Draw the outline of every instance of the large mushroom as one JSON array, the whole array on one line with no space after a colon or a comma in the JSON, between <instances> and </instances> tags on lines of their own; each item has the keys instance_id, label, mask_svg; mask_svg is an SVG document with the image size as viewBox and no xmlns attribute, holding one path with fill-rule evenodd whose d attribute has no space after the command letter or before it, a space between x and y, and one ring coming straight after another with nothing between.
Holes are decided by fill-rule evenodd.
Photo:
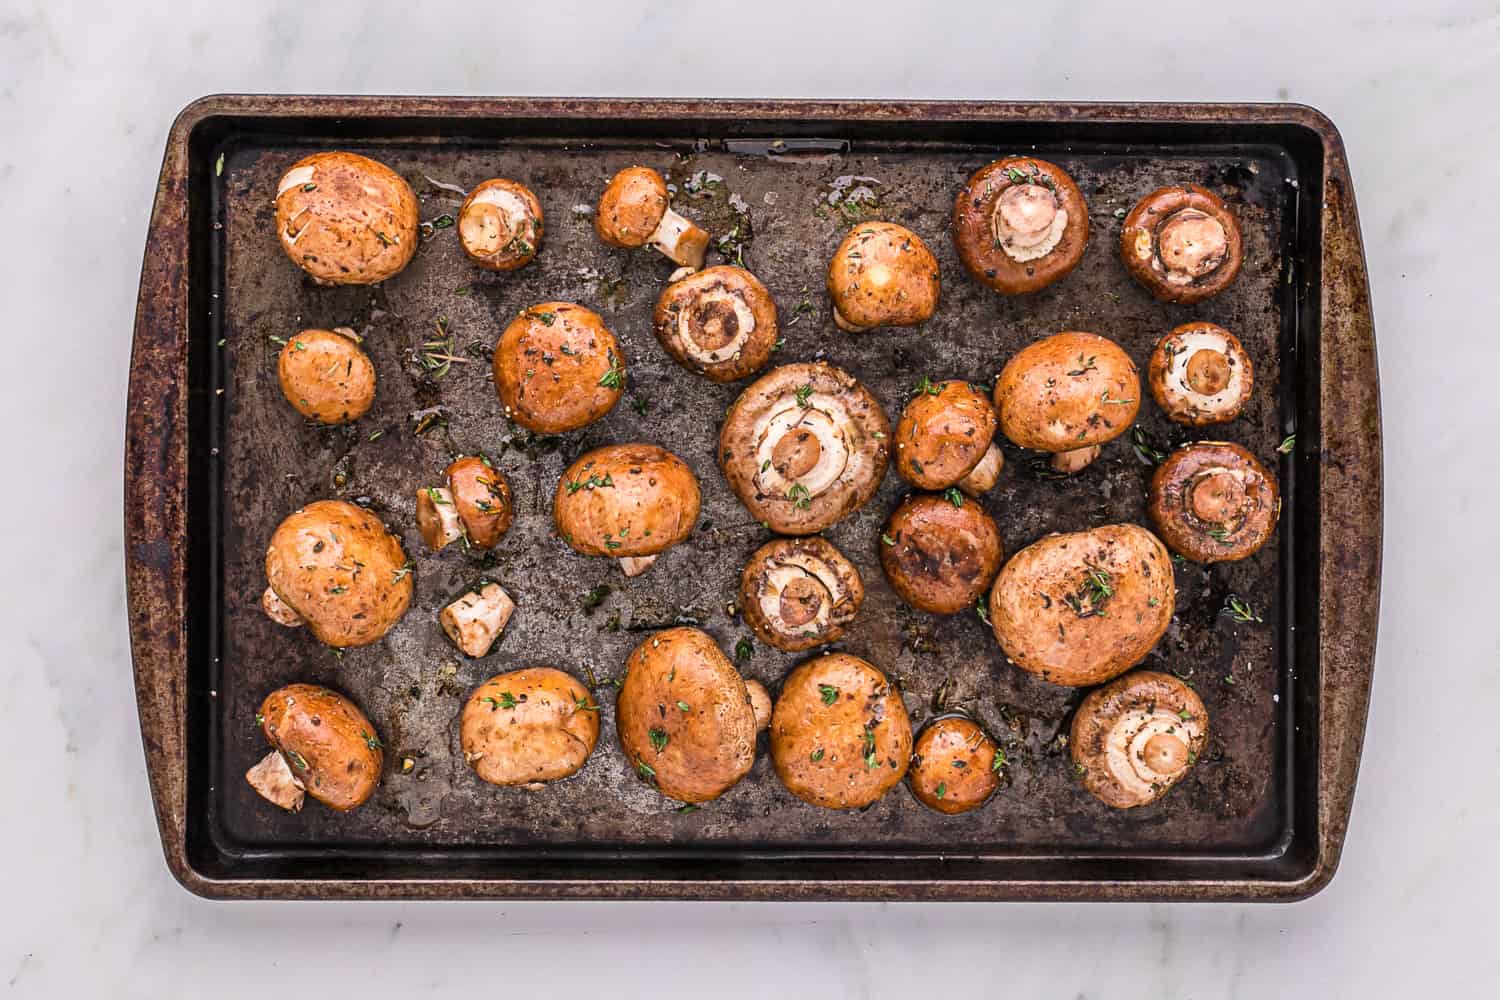
<instances>
[{"instance_id":1,"label":"large mushroom","mask_svg":"<svg viewBox=\"0 0 1500 1000\"><path fill-rule=\"evenodd\" d=\"M1214 192L1193 184L1160 188L1141 199L1126 216L1121 235L1121 256L1129 273L1159 300L1185 304L1196 303L1217 294L1229 285L1239 272L1243 257L1241 234L1235 215Z\"/></svg>"},{"instance_id":2,"label":"large mushroom","mask_svg":"<svg viewBox=\"0 0 1500 1000\"><path fill-rule=\"evenodd\" d=\"M969 383L957 380L934 383L924 376L899 418L895 434L895 469L901 477L921 490L942 490L955 486L975 498L993 487L1003 467L1003 454L993 438L999 419L988 397Z\"/></svg>"},{"instance_id":3,"label":"large mushroom","mask_svg":"<svg viewBox=\"0 0 1500 1000\"><path fill-rule=\"evenodd\" d=\"M1006 760L1003 752L978 723L964 715L950 714L939 718L928 724L916 738L907 779L914 796L924 805L945 815L956 815L982 806L1000 786Z\"/></svg>"},{"instance_id":4,"label":"large mushroom","mask_svg":"<svg viewBox=\"0 0 1500 1000\"><path fill-rule=\"evenodd\" d=\"M424 541L435 551L463 538L467 546L490 549L498 545L510 528L515 515L507 479L483 456L463 456L450 463L445 472L446 487L428 486L416 492L416 521Z\"/></svg>"},{"instance_id":5,"label":"large mushroom","mask_svg":"<svg viewBox=\"0 0 1500 1000\"><path fill-rule=\"evenodd\" d=\"M564 302L545 302L522 311L505 329L495 347L493 359L494 383L506 417L539 434L556 434L579 429L603 417L616 405L625 387L624 354L599 315L582 306Z\"/></svg>"},{"instance_id":6,"label":"large mushroom","mask_svg":"<svg viewBox=\"0 0 1500 1000\"><path fill-rule=\"evenodd\" d=\"M840 243L828 266L827 287L833 301L835 322L843 331L856 332L884 326L912 326L925 322L935 311L941 287L937 260L925 243L912 230L890 222L867 222L856 225Z\"/></svg>"},{"instance_id":7,"label":"large mushroom","mask_svg":"<svg viewBox=\"0 0 1500 1000\"><path fill-rule=\"evenodd\" d=\"M439 621L443 630L460 650L468 656L476 658L487 655L507 625L515 609L514 601L499 584L492 581L483 581L472 587L440 612Z\"/></svg>"},{"instance_id":8,"label":"large mushroom","mask_svg":"<svg viewBox=\"0 0 1500 1000\"><path fill-rule=\"evenodd\" d=\"M685 539L691 533L699 514L701 498L697 478L683 460L658 446L643 443L604 446L583 454L570 465L559 481L554 502L554 519L559 534L576 552L591 556L605 556L619 560L627 577L645 572L661 552Z\"/></svg>"},{"instance_id":9,"label":"large mushroom","mask_svg":"<svg viewBox=\"0 0 1500 1000\"><path fill-rule=\"evenodd\" d=\"M535 194L522 183L503 178L493 178L482 182L469 192L459 211L457 222L459 241L464 251L473 262L483 268L495 271L509 271L522 267L536 257L543 232L543 214L541 205Z\"/></svg>"},{"instance_id":10,"label":"large mushroom","mask_svg":"<svg viewBox=\"0 0 1500 1000\"><path fill-rule=\"evenodd\" d=\"M1195 562L1208 563L1245 559L1260 550L1273 533L1281 511L1277 479L1248 450L1234 443L1200 441L1178 449L1153 473L1148 496L1148 512L1159 533L1173 551Z\"/></svg>"},{"instance_id":11,"label":"large mushroom","mask_svg":"<svg viewBox=\"0 0 1500 1000\"><path fill-rule=\"evenodd\" d=\"M653 317L655 337L673 358L684 367L717 382L735 381L752 374L768 362L779 338L775 303L765 286L745 268L724 265L698 271L668 285L657 301Z\"/></svg>"},{"instance_id":12,"label":"large mushroom","mask_svg":"<svg viewBox=\"0 0 1500 1000\"><path fill-rule=\"evenodd\" d=\"M953 237L960 259L974 278L1005 295L1032 293L1064 277L1081 261L1089 234L1087 206L1077 185L1065 171L1050 162L1031 157L1005 157L977 170L958 193L953 211Z\"/></svg>"},{"instance_id":13,"label":"large mushroom","mask_svg":"<svg viewBox=\"0 0 1500 1000\"><path fill-rule=\"evenodd\" d=\"M1147 366L1147 382L1154 399L1169 418L1178 423L1195 426L1229 422L1236 418L1250 399L1254 384L1253 369L1249 355L1234 335L1216 324L1199 321L1178 326L1160 340L1153 351Z\"/></svg>"},{"instance_id":14,"label":"large mushroom","mask_svg":"<svg viewBox=\"0 0 1500 1000\"><path fill-rule=\"evenodd\" d=\"M795 535L815 534L862 507L877 490L888 463L889 423L877 399L848 373L820 362L780 366L751 384L730 407L720 432L719 461L729 485L753 516L773 532Z\"/></svg>"},{"instance_id":15,"label":"large mushroom","mask_svg":"<svg viewBox=\"0 0 1500 1000\"><path fill-rule=\"evenodd\" d=\"M303 330L285 342L278 359L279 382L285 398L303 417L325 425L350 423L364 415L373 403L376 390L376 373L372 362L360 346L360 338L352 329L342 327L331 330L317 329Z\"/></svg>"},{"instance_id":16,"label":"large mushroom","mask_svg":"<svg viewBox=\"0 0 1500 1000\"><path fill-rule=\"evenodd\" d=\"M921 610L939 614L953 614L973 607L992 583L1004 557L997 524L977 501L966 501L963 493L951 487L945 495L915 493L905 498L888 520L879 547L882 568L893 589L905 602Z\"/></svg>"},{"instance_id":17,"label":"large mushroom","mask_svg":"<svg viewBox=\"0 0 1500 1000\"><path fill-rule=\"evenodd\" d=\"M854 619L864 598L864 587L857 569L836 547L820 536L776 539L764 544L752 556L741 575L740 603L746 621L763 641L777 649L794 652L837 641Z\"/></svg>"},{"instance_id":18,"label":"large mushroom","mask_svg":"<svg viewBox=\"0 0 1500 1000\"><path fill-rule=\"evenodd\" d=\"M393 277L406 267L417 249L419 219L417 199L404 179L382 163L348 152L321 152L298 161L281 176L275 199L275 223L280 242L287 255L321 285L372 284Z\"/></svg>"},{"instance_id":19,"label":"large mushroom","mask_svg":"<svg viewBox=\"0 0 1500 1000\"><path fill-rule=\"evenodd\" d=\"M351 700L324 687L298 683L278 688L265 698L255 718L272 750L246 774L247 781L267 801L293 812L301 809L306 794L336 811L348 811L366 802L379 783L383 762L382 744L373 724Z\"/></svg>"},{"instance_id":20,"label":"large mushroom","mask_svg":"<svg viewBox=\"0 0 1500 1000\"><path fill-rule=\"evenodd\" d=\"M1199 760L1207 741L1208 717L1201 700L1189 686L1171 675L1150 671L1134 671L1088 693L1074 715L1069 742L1073 763L1086 789L1107 805L1124 810L1157 801Z\"/></svg>"},{"instance_id":21,"label":"large mushroom","mask_svg":"<svg viewBox=\"0 0 1500 1000\"><path fill-rule=\"evenodd\" d=\"M491 677L472 692L460 716L460 742L465 761L483 781L500 786L521 786L531 791L578 772L592 752L599 736L599 708L586 687L564 671L545 666L523 669Z\"/></svg>"},{"instance_id":22,"label":"large mushroom","mask_svg":"<svg viewBox=\"0 0 1500 1000\"><path fill-rule=\"evenodd\" d=\"M657 170L642 166L631 166L616 173L601 196L594 222L599 239L611 246L629 248L651 245L683 268L702 268L709 240L707 232L671 209L666 182Z\"/></svg>"}]
</instances>

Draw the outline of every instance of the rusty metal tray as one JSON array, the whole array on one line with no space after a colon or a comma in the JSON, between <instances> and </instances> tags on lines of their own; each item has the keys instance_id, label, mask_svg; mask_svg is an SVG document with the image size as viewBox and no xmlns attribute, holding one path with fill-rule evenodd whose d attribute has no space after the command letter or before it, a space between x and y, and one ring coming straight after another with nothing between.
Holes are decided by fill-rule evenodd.
<instances>
[{"instance_id":1,"label":"rusty metal tray","mask_svg":"<svg viewBox=\"0 0 1500 1000\"><path fill-rule=\"evenodd\" d=\"M126 458L127 573L136 686L151 787L168 867L189 890L210 897L925 899L1294 899L1316 892L1334 875L1354 789L1373 663L1381 539L1381 450L1374 336L1353 192L1341 141L1328 119L1302 106L265 97L233 96L195 102L172 125L146 247L131 369ZM671 266L653 254L609 250L595 238L588 213L610 173L638 161L666 171L679 209L727 241L710 258L739 257L774 291L785 332L780 362L824 357L861 377L893 416L921 374L987 381L1022 344L1065 328L1101 331L1142 362L1160 333L1193 317L1234 329L1257 364L1257 394L1245 417L1208 435L1238 441L1278 468L1287 500L1276 542L1243 564L1179 567L1175 624L1146 665L1187 676L1210 710L1213 744L1189 777L1154 807L1116 813L1075 783L1059 735L1080 695L1009 668L977 615L938 619L901 606L879 572L873 541L904 488L893 474L867 508L828 533L859 566L870 594L845 647L897 677L918 726L942 691L998 733L1013 760L1009 784L981 810L951 818L924 809L901 787L864 812L817 811L784 791L763 752L750 775L720 800L687 814L633 779L616 745L609 685L644 630L694 620L731 650L750 630L727 612L741 564L766 536L731 496L712 459L718 418L743 385L717 386L678 369L652 339L649 315ZM549 225L538 262L506 276L468 266L450 230L436 229L405 273L377 288L316 288L285 260L273 235L271 199L278 175L294 158L322 147L367 151L410 179L428 221L457 208L451 190L497 174L520 178L540 193ZM412 610L383 642L337 656L259 614L264 544L283 515L328 495L369 504L403 535L419 581ZM1090 202L1092 238L1078 271L1040 294L1005 299L967 279L947 234L953 195L970 172L999 155L1034 151L1071 171ZM635 439L655 440L685 458L703 481L704 511L696 533L643 576L627 582L609 561L578 558L551 534L550 493L565 462L588 446ZM629 397L601 423L562 438L533 438L501 419L484 359L514 311L546 299L577 300L601 312L628 356ZM456 751L456 717L467 691L491 673L546 662L598 679L605 720L599 747L581 774L538 793L490 788L473 777ZM351 693L378 725L388 747L386 775L374 801L347 816L314 807L290 816L260 805L241 776L264 748L251 720L263 694L292 679L324 682ZM1158 304L1132 283L1116 256L1120 215L1158 184L1192 181L1216 190L1237 209L1245 229L1246 267L1229 291L1196 308ZM827 259L850 221L888 217L923 234L938 255L945 283L938 313L921 331L837 332L822 285ZM1011 553L1047 532L1142 518L1148 466L1124 438L1083 475L1050 481L1013 448L1000 486L985 500ZM279 398L271 339L311 325L361 329L381 375L376 407L351 429L306 427ZM413 529L412 491L436 477L453 450L495 456L516 490L518 524L491 559L425 551ZM502 578L521 609L493 654L479 661L461 659L436 629L436 609L481 573ZM440 380L420 373L411 356L442 316L462 357ZM758 643L743 670L772 688L797 660ZM1139 422L1150 446L1189 438L1147 404ZM1231 593L1251 603L1265 622L1240 624L1220 612Z\"/></svg>"}]
</instances>

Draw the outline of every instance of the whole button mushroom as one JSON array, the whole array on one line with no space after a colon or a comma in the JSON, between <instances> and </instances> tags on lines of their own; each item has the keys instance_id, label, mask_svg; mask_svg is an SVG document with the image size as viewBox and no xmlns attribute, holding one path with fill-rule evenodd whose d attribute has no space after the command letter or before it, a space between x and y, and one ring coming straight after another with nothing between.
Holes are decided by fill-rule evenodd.
<instances>
[{"instance_id":1,"label":"whole button mushroom","mask_svg":"<svg viewBox=\"0 0 1500 1000\"><path fill-rule=\"evenodd\" d=\"M373 403L376 390L376 374L372 361L359 345L360 339L352 329L340 327L333 330L311 329L301 331L285 343L278 358L279 382L285 398L305 418L326 425L350 423L364 415Z\"/></svg>"},{"instance_id":2,"label":"whole button mushroom","mask_svg":"<svg viewBox=\"0 0 1500 1000\"><path fill-rule=\"evenodd\" d=\"M1115 524L1080 532L1049 535L1021 550L1003 567L992 588L988 605L992 629L1007 658L1017 666L1052 683L1065 686L1084 686L1101 683L1121 674L1144 659L1166 631L1173 613L1176 593L1171 557L1160 539L1134 524Z\"/></svg>"},{"instance_id":3,"label":"whole button mushroom","mask_svg":"<svg viewBox=\"0 0 1500 1000\"><path fill-rule=\"evenodd\" d=\"M1281 510L1277 479L1246 448L1227 442L1197 442L1178 449L1153 473L1148 496L1148 513L1161 536L1172 550L1195 562L1208 563L1245 559L1260 550L1273 533Z\"/></svg>"},{"instance_id":4,"label":"whole button mushroom","mask_svg":"<svg viewBox=\"0 0 1500 1000\"><path fill-rule=\"evenodd\" d=\"M890 222L866 222L855 226L837 247L828 267L827 286L833 301L835 322L843 331L856 332L884 326L913 326L927 321L935 311L940 291L938 262L926 244L911 230Z\"/></svg>"},{"instance_id":5,"label":"whole button mushroom","mask_svg":"<svg viewBox=\"0 0 1500 1000\"><path fill-rule=\"evenodd\" d=\"M513 523L514 512L508 480L483 456L463 456L452 462L445 471L446 487L425 487L416 492L416 522L425 542L436 551L459 539L464 539L467 546L490 549L499 544Z\"/></svg>"},{"instance_id":6,"label":"whole button mushroom","mask_svg":"<svg viewBox=\"0 0 1500 1000\"><path fill-rule=\"evenodd\" d=\"M542 665L493 676L472 692L460 716L460 739L464 759L480 779L493 785L540 789L545 783L567 778L582 768L596 745L599 734L599 709L587 688L566 672Z\"/></svg>"},{"instance_id":7,"label":"whole button mushroom","mask_svg":"<svg viewBox=\"0 0 1500 1000\"><path fill-rule=\"evenodd\" d=\"M764 642L780 650L794 652L837 641L853 621L864 598L864 586L856 567L822 536L775 539L757 549L741 573L740 602L746 622Z\"/></svg>"},{"instance_id":8,"label":"whole button mushroom","mask_svg":"<svg viewBox=\"0 0 1500 1000\"><path fill-rule=\"evenodd\" d=\"M625 385L624 358L617 341L597 314L583 306L562 302L546 302L522 311L503 331L493 355L494 382L505 417L538 434L557 434L579 429L603 417L617 404Z\"/></svg>"},{"instance_id":9,"label":"whole button mushroom","mask_svg":"<svg viewBox=\"0 0 1500 1000\"><path fill-rule=\"evenodd\" d=\"M400 543L372 512L341 500L323 500L305 506L283 520L270 540L265 560L268 587L262 598L263 609L278 623L290 627L306 625L320 642L338 648L366 645L378 641L406 613L413 591L412 571Z\"/></svg>"},{"instance_id":10,"label":"whole button mushroom","mask_svg":"<svg viewBox=\"0 0 1500 1000\"><path fill-rule=\"evenodd\" d=\"M751 384L729 408L720 433L719 462L729 485L747 509L771 531L793 535L815 534L862 507L876 491L888 465L889 425L877 399L848 373L823 363L780 366Z\"/></svg>"},{"instance_id":11,"label":"whole button mushroom","mask_svg":"<svg viewBox=\"0 0 1500 1000\"><path fill-rule=\"evenodd\" d=\"M934 720L923 729L916 739L907 779L914 796L923 804L940 813L955 815L981 807L999 789L1006 759L1003 752L978 723L963 715L950 715Z\"/></svg>"},{"instance_id":12,"label":"whole button mushroom","mask_svg":"<svg viewBox=\"0 0 1500 1000\"><path fill-rule=\"evenodd\" d=\"M962 493L951 487L946 495L914 494L905 498L886 524L879 548L882 568L893 589L908 605L937 614L953 614L973 607L991 585L1004 557L999 532L991 516L975 501L966 502Z\"/></svg>"},{"instance_id":13,"label":"whole button mushroom","mask_svg":"<svg viewBox=\"0 0 1500 1000\"><path fill-rule=\"evenodd\" d=\"M440 611L439 620L442 629L464 654L477 658L487 655L505 628L516 607L508 594L499 584L492 581L482 581Z\"/></svg>"},{"instance_id":14,"label":"whole button mushroom","mask_svg":"<svg viewBox=\"0 0 1500 1000\"><path fill-rule=\"evenodd\" d=\"M335 811L350 811L367 801L379 783L383 762L382 744L373 724L351 700L324 687L297 683L277 689L265 698L255 719L273 750L247 772L246 779L263 798L289 811L299 811L307 794Z\"/></svg>"},{"instance_id":15,"label":"whole button mushroom","mask_svg":"<svg viewBox=\"0 0 1500 1000\"><path fill-rule=\"evenodd\" d=\"M960 259L974 278L1005 295L1030 293L1054 283L1074 269L1083 256L1089 233L1087 205L1079 188L1068 174L1050 162L1030 157L1008 157L990 163L973 174L957 195L953 215L953 237Z\"/></svg>"},{"instance_id":16,"label":"whole button mushroom","mask_svg":"<svg viewBox=\"0 0 1500 1000\"><path fill-rule=\"evenodd\" d=\"M1208 322L1192 322L1178 326L1159 341L1148 362L1147 381L1154 399L1172 421L1192 426L1229 422L1238 416L1250 399L1254 383L1252 362L1237 338L1227 330Z\"/></svg>"},{"instance_id":17,"label":"whole button mushroom","mask_svg":"<svg viewBox=\"0 0 1500 1000\"><path fill-rule=\"evenodd\" d=\"M469 192L459 211L457 225L460 243L467 256L480 267L495 271L511 271L526 265L536 256L543 233L543 214L541 205L535 194L522 183L503 178L494 178L482 182Z\"/></svg>"},{"instance_id":18,"label":"whole button mushroom","mask_svg":"<svg viewBox=\"0 0 1500 1000\"><path fill-rule=\"evenodd\" d=\"M1089 693L1077 709L1072 723L1069 744L1075 768L1087 790L1107 805L1123 810L1156 802L1199 760L1207 741L1208 718L1202 702L1191 688L1171 675L1150 671L1135 671Z\"/></svg>"},{"instance_id":19,"label":"whole button mushroom","mask_svg":"<svg viewBox=\"0 0 1500 1000\"><path fill-rule=\"evenodd\" d=\"M1186 304L1200 302L1224 290L1237 277L1243 258L1241 235L1236 216L1217 195L1195 184L1160 188L1138 202L1124 220L1121 238L1121 256L1129 273L1158 300Z\"/></svg>"},{"instance_id":20,"label":"whole button mushroom","mask_svg":"<svg viewBox=\"0 0 1500 1000\"><path fill-rule=\"evenodd\" d=\"M779 336L775 303L766 287L746 269L733 266L716 266L691 274L670 284L662 293L654 310L654 330L658 341L679 364L716 382L729 382L749 376L768 363Z\"/></svg>"},{"instance_id":21,"label":"whole button mushroom","mask_svg":"<svg viewBox=\"0 0 1500 1000\"><path fill-rule=\"evenodd\" d=\"M697 478L683 460L658 446L642 443L603 446L583 454L570 465L559 481L554 502L554 519L559 534L576 552L591 556L605 556L619 560L627 576L635 576L645 571L661 552L685 539L691 533L699 514L701 498Z\"/></svg>"},{"instance_id":22,"label":"whole button mushroom","mask_svg":"<svg viewBox=\"0 0 1500 1000\"><path fill-rule=\"evenodd\" d=\"M384 164L350 152L322 152L297 161L280 179L275 200L275 222L280 243L288 256L321 285L374 284L395 276L407 266L417 249L419 219L417 199L406 181Z\"/></svg>"},{"instance_id":23,"label":"whole button mushroom","mask_svg":"<svg viewBox=\"0 0 1500 1000\"><path fill-rule=\"evenodd\" d=\"M696 270L702 267L709 240L708 233L670 208L667 186L659 171L643 166L632 166L619 171L610 181L600 199L595 219L595 229L602 242L614 247L635 248L648 245L658 250L679 265Z\"/></svg>"},{"instance_id":24,"label":"whole button mushroom","mask_svg":"<svg viewBox=\"0 0 1500 1000\"><path fill-rule=\"evenodd\" d=\"M942 490L956 486L975 498L993 487L1003 466L1003 454L993 440L998 420L996 412L986 395L967 382L955 380L934 383L924 377L900 416L895 433L895 469L902 478L922 490Z\"/></svg>"}]
</instances>

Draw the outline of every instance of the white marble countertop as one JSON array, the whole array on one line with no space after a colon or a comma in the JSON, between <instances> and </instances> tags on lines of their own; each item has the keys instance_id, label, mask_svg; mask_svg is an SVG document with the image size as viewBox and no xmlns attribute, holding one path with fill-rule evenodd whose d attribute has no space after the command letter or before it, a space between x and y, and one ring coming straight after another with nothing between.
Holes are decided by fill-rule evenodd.
<instances>
[{"instance_id":1,"label":"white marble countertop","mask_svg":"<svg viewBox=\"0 0 1500 1000\"><path fill-rule=\"evenodd\" d=\"M1500 363L1500 335L1484 323L1497 309L1492 188L1500 140L1493 100L1500 87L1500 6L1493 1L1204 4L1163 0L1145 8L1161 29L1134 24L1125 4L972 4L965 18L917 16L914 4L758 3L747 7L619 0L590 15L552 3L497 16L500 5L300 3L106 5L0 0L0 216L13 234L0 251L0 314L9 346L0 400L16 474L0 505L13 581L0 608L0 728L12 759L0 836L0 983L13 996L252 997L335 988L366 999L468 987L697 995L733 954L744 965L714 995L769 994L779 985L819 996L899 994L942 981L970 995L1126 997L1492 995L1500 964L1492 939L1500 809L1492 763L1500 652L1495 631L1500 523L1486 505L1500 487L1500 464L1486 445L1465 444L1500 415L1488 378ZM143 236L167 126L180 106L205 93L231 90L412 93L1288 100L1317 105L1341 126L1353 166L1373 286L1383 381L1387 465L1385 579L1377 675L1362 774L1341 871L1325 893L1298 905L213 904L184 893L163 866L149 804L131 687L122 580L120 477L127 360ZM490 11L487 31L468 24L468 11Z\"/></svg>"}]
</instances>

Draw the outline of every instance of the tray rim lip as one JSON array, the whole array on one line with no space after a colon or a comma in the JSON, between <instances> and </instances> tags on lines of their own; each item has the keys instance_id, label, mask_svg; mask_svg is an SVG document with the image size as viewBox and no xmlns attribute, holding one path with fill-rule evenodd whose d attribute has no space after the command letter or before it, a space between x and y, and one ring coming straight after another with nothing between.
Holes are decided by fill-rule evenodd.
<instances>
[{"instance_id":1,"label":"tray rim lip","mask_svg":"<svg viewBox=\"0 0 1500 1000\"><path fill-rule=\"evenodd\" d=\"M148 775L167 867L185 889L204 898L418 898L964 900L1298 900L1327 887L1337 869L1352 801L1367 713L1378 619L1383 485L1377 361L1364 256L1343 140L1329 116L1306 104L1238 103L740 99L214 94L186 104L171 124L147 237L132 348L125 453L125 527L127 592L133 665ZM1302 127L1321 144L1323 155L1321 387L1320 554L1333 526L1347 529L1358 550L1351 564L1336 572L1320 559L1319 604L1349 605L1340 618L1323 614L1318 640L1323 668L1318 687L1317 833L1311 862L1288 879L870 879L749 878L708 881L649 878L340 879L216 878L194 866L186 842L185 742L181 731L186 691L178 681L186 666L181 533L162 530L185 526L186 387L165 380L186 363L186 293L177 289L186 267L188 147L196 129L218 116L380 119L435 117L613 117L624 113L647 119L701 118L828 119L924 123L956 121L1061 123L1282 125ZM1329 501L1329 441L1337 441L1343 494ZM1331 389L1326 373L1330 360L1350 366L1355 377ZM1365 598L1359 603L1328 589L1334 575ZM1332 421L1330 406L1354 408L1357 420ZM143 413L141 397L168 404L165 413ZM1329 673L1346 674L1347 689L1330 692ZM140 471L141 463L154 455L157 476Z\"/></svg>"}]
</instances>

